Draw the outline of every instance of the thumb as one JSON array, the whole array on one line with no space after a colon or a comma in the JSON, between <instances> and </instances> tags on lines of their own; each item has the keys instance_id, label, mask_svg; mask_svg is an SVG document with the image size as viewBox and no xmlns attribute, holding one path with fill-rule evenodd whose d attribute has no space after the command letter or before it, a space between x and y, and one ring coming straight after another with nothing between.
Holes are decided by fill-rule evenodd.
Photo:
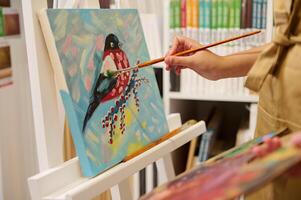
<instances>
[{"instance_id":1,"label":"thumb","mask_svg":"<svg viewBox=\"0 0 301 200\"><path fill-rule=\"evenodd\" d=\"M191 56L167 56L164 61L168 66L179 66L190 67L192 65L192 61L190 57Z\"/></svg>"}]
</instances>

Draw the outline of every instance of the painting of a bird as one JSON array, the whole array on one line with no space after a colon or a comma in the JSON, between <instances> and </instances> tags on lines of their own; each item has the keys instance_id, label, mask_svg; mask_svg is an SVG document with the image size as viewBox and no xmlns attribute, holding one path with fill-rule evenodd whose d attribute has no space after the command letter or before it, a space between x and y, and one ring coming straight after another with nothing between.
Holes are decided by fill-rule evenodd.
<instances>
[{"instance_id":1,"label":"painting of a bird","mask_svg":"<svg viewBox=\"0 0 301 200\"><path fill-rule=\"evenodd\" d=\"M102 59L103 63L100 74L99 75L94 86L90 101L84 120L82 131L84 131L86 127L87 123L99 105L104 102L111 100L121 95L124 91L129 83L130 77L130 72L122 73L116 76L110 77L111 76L106 76L106 72L110 71L114 71L122 69L129 68L130 67L128 59L126 54L121 48L122 45L117 36L111 33L106 37L105 42L103 57Z\"/></svg>"}]
</instances>

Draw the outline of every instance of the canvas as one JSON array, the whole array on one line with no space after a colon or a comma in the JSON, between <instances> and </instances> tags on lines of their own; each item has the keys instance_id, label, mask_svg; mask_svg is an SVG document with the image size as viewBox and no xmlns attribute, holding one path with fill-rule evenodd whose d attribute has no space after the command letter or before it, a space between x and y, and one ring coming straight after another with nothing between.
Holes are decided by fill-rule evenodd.
<instances>
[{"instance_id":1,"label":"canvas","mask_svg":"<svg viewBox=\"0 0 301 200\"><path fill-rule=\"evenodd\" d=\"M253 163L247 164L250 160L254 159L255 155L251 152L246 153L222 160L214 164L207 166L203 166L183 175L175 180L158 188L140 199L144 200L150 199L155 200L165 200L169 199L178 200L184 199L197 200L228 200L237 198L241 195L250 193L261 187L280 175L301 161L301 154L300 150L292 147L284 147L272 153L268 156Z\"/></svg>"},{"instance_id":2,"label":"canvas","mask_svg":"<svg viewBox=\"0 0 301 200\"><path fill-rule=\"evenodd\" d=\"M164 200L171 199L175 200L188 199L192 200L195 199L214 199L211 191L222 184L231 177L245 164L255 158L253 153L246 153L238 156L225 159L210 165L203 165L193 170L182 175L176 179L164 185L157 188L140 199L144 200L148 199L157 200ZM217 197L220 194L216 193Z\"/></svg>"},{"instance_id":3,"label":"canvas","mask_svg":"<svg viewBox=\"0 0 301 200\"><path fill-rule=\"evenodd\" d=\"M63 100L73 138L83 171L85 176L93 176L109 168L122 161L124 157L133 153L158 139L168 132L167 122L165 117L163 105L159 92L154 73L151 67L138 70L133 70L113 77L107 72L131 67L140 62L149 61L149 56L137 10L128 10L66 9L50 9L40 12L39 17L54 70L57 84Z\"/></svg>"},{"instance_id":4,"label":"canvas","mask_svg":"<svg viewBox=\"0 0 301 200\"><path fill-rule=\"evenodd\" d=\"M214 157L206 161L206 163L210 163L215 162L222 159L236 156L237 155L242 154L248 151L256 145L262 144L266 139L272 138L280 135L284 133L285 132L280 132L274 133L276 132L272 132L270 133L269 133L260 137L254 138L254 139L244 143L229 150Z\"/></svg>"}]
</instances>

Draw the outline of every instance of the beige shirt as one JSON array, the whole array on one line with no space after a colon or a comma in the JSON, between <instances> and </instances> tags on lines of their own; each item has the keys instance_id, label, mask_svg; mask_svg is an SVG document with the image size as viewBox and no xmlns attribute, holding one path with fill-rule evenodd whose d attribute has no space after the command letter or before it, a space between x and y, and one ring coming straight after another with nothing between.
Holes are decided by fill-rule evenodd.
<instances>
[{"instance_id":1,"label":"beige shirt","mask_svg":"<svg viewBox=\"0 0 301 200\"><path fill-rule=\"evenodd\" d=\"M301 131L301 0L274 0L274 21L276 26L272 44L261 54L250 71L246 82L246 86L260 93L259 94L258 114L256 132L257 136L266 134L273 131L279 131L287 128L290 132ZM301 199L301 179L288 179L281 177L262 189L249 196L248 199L265 200L297 200Z\"/></svg>"}]
</instances>

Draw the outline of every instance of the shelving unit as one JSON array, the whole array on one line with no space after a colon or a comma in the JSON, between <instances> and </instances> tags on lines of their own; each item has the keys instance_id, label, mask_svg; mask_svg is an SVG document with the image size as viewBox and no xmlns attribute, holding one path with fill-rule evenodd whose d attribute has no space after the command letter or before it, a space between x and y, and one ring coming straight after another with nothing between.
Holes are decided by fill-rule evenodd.
<instances>
[{"instance_id":1,"label":"shelving unit","mask_svg":"<svg viewBox=\"0 0 301 200\"><path fill-rule=\"evenodd\" d=\"M196 92L184 92L180 90L179 92L170 91L170 85L171 87L170 78L170 72L165 70L164 70L163 74L164 80L164 101L166 113L171 113L171 108L174 100L196 100L201 102L204 101L210 101L215 102L213 101L228 102L239 102L248 103L250 106L250 110L256 110L257 104L260 98L256 94L252 94L247 91L243 94L228 94L215 92L208 94L203 94ZM169 8L171 0L165 0L164 3L164 43L163 47L165 52L168 50L171 40L170 36L169 21L170 17ZM270 42L272 38L273 26L273 22L272 18L273 14L273 0L267 0L267 20L266 29L263 30L266 38L266 42ZM254 120L256 121L257 112L250 112L249 121L249 126L250 124L249 130L254 132L256 124ZM227 46L229 52L230 47L230 52L237 51L243 49L231 49L231 46ZM219 50L217 53L221 55L225 54ZM246 31L251 31L247 29L242 30L241 28L241 32ZM194 82L197 84L199 82ZM242 85L239 87L243 87Z\"/></svg>"},{"instance_id":2,"label":"shelving unit","mask_svg":"<svg viewBox=\"0 0 301 200\"><path fill-rule=\"evenodd\" d=\"M214 95L210 95L202 96L195 94L188 95L180 93L181 92L169 92L168 94L169 99L188 100L210 101L215 101L232 102L236 102L253 103L257 103L259 99L257 95L252 95L246 96L248 95L240 96L235 96L227 95L229 96Z\"/></svg>"}]
</instances>

